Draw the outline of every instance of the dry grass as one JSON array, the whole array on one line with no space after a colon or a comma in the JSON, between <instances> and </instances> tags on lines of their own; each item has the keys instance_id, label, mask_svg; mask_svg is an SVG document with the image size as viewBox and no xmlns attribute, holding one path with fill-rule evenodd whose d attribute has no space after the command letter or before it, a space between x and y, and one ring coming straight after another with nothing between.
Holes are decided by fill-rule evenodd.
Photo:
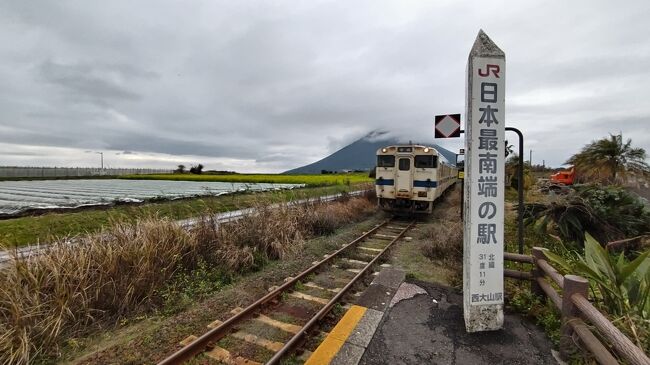
<instances>
[{"instance_id":1,"label":"dry grass","mask_svg":"<svg viewBox=\"0 0 650 365\"><path fill-rule=\"evenodd\" d=\"M447 196L442 199L436 207L432 215L435 224L424 227L419 233L419 238L424 239L426 243L421 249L424 255L430 259L435 260L452 261L451 264L459 263L462 259L463 255L463 225L459 218L460 196L460 189L453 189Z\"/></svg>"},{"instance_id":2,"label":"dry grass","mask_svg":"<svg viewBox=\"0 0 650 365\"><path fill-rule=\"evenodd\" d=\"M394 249L390 263L405 270L408 278L451 286L456 286L462 271L462 242L459 221L460 186L456 186L435 202L434 209L431 215L422 217L411 234L413 239L402 242Z\"/></svg>"},{"instance_id":3,"label":"dry grass","mask_svg":"<svg viewBox=\"0 0 650 365\"><path fill-rule=\"evenodd\" d=\"M449 192L439 203L436 207L432 215L435 224L423 227L419 234L419 238L425 242L421 247L421 251L425 257L433 261L440 261L450 270L449 281L453 286L458 286L462 281L463 237L463 224L459 217L459 210L461 206L460 189L456 188Z\"/></svg>"},{"instance_id":4,"label":"dry grass","mask_svg":"<svg viewBox=\"0 0 650 365\"><path fill-rule=\"evenodd\" d=\"M422 252L428 258L434 260L450 260L456 262L461 262L463 255L463 230L462 223L457 221L443 221L438 224L426 227L419 232L419 238L426 240L426 244L422 246Z\"/></svg>"},{"instance_id":5,"label":"dry grass","mask_svg":"<svg viewBox=\"0 0 650 365\"><path fill-rule=\"evenodd\" d=\"M255 269L269 260L282 258L288 253L302 248L305 237L331 232L344 224L374 212L374 204L366 198L354 198L344 202L295 207L282 206L276 210L260 206L256 212L245 218L225 225L218 225L208 217L204 218L191 230L185 230L169 219L153 217L130 223L117 222L101 233L84 237L79 245L69 245L60 241L44 254L25 260L15 260L0 269L0 364L30 364L41 355L56 356L60 344L67 338L82 335L95 326L114 323L122 318L154 309L161 304L160 294L176 275L186 273L205 265L230 273Z\"/></svg>"}]
</instances>

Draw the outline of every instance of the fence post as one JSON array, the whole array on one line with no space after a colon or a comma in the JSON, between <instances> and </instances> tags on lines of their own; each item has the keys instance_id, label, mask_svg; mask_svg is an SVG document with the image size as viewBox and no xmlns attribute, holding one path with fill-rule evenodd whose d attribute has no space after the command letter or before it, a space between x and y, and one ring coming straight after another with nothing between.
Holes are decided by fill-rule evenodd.
<instances>
[{"instance_id":1,"label":"fence post","mask_svg":"<svg viewBox=\"0 0 650 365\"><path fill-rule=\"evenodd\" d=\"M544 298L545 294L538 282L538 278L544 278L544 273L539 267L537 263L538 260L546 258L544 254L542 249L538 247L532 247L532 256L534 261L532 271L531 292L539 298Z\"/></svg>"},{"instance_id":2,"label":"fence post","mask_svg":"<svg viewBox=\"0 0 650 365\"><path fill-rule=\"evenodd\" d=\"M559 347L560 351L560 355L563 360L568 360L575 351L577 347L572 339L573 330L569 322L575 318L580 316L580 313L573 303L571 297L575 295L580 295L588 299L588 280L582 277L574 275L564 275L563 285L561 320L561 335Z\"/></svg>"}]
</instances>

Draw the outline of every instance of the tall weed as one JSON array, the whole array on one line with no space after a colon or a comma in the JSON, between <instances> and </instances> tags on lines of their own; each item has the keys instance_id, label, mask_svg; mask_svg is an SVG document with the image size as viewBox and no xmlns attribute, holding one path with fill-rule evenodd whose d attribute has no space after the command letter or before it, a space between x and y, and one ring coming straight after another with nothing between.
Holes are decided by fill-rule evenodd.
<instances>
[{"instance_id":1,"label":"tall weed","mask_svg":"<svg viewBox=\"0 0 650 365\"><path fill-rule=\"evenodd\" d=\"M650 335L650 327L649 323L650 315L650 250L645 251L629 262L624 253L616 255L611 254L600 245L588 232L586 235L584 256L577 255L574 260L567 260L547 250L544 251L546 256L553 262L560 266L563 272L577 274L589 279L593 296L597 303L606 313L615 318L618 325L635 339L640 347L648 347L648 335ZM645 340L645 345L641 344Z\"/></svg>"},{"instance_id":2,"label":"tall weed","mask_svg":"<svg viewBox=\"0 0 650 365\"><path fill-rule=\"evenodd\" d=\"M70 245L63 239L54 244L42 254L24 259L15 258L0 269L0 364L29 364L40 355L56 355L58 346L65 338L81 336L97 325L109 325L135 314L161 308L165 311L172 312L182 309L187 303L217 290L236 273L259 268L268 260L281 259L301 248L306 237L330 232L344 224L375 211L373 203L364 198L354 198L345 203L317 204L310 207L281 205L277 210L260 205L255 212L240 220L226 224L217 224L208 213L187 231L169 219L152 217L132 222L115 222L100 233L79 238L79 244Z\"/></svg>"}]
</instances>

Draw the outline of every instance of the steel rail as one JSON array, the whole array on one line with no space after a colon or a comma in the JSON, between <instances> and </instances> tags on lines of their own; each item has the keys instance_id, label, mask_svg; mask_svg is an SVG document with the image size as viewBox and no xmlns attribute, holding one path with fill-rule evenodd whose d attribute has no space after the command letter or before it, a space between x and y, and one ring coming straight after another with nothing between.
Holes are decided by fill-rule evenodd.
<instances>
[{"instance_id":1,"label":"steel rail","mask_svg":"<svg viewBox=\"0 0 650 365\"><path fill-rule=\"evenodd\" d=\"M181 364L202 352L211 343L217 341L227 334L231 330L234 325L247 318L267 303L280 295L285 291L292 288L297 282L310 274L349 248L363 240L388 224L391 220L386 220L375 227L357 238L309 268L283 284L273 291L251 304L240 312L231 317L218 326L205 333L186 346L182 348L162 361L157 364L162 365ZM383 250L380 255L384 252Z\"/></svg>"},{"instance_id":2,"label":"steel rail","mask_svg":"<svg viewBox=\"0 0 650 365\"><path fill-rule=\"evenodd\" d=\"M340 299L365 273L386 251L390 249L392 245L402 237L415 224L415 220L405 228L372 260L339 292L306 324L302 327L300 331L296 334L277 352L274 355L270 360L266 362L266 365L278 364L283 357L296 346L297 346L310 329L316 325L331 309Z\"/></svg>"}]
</instances>

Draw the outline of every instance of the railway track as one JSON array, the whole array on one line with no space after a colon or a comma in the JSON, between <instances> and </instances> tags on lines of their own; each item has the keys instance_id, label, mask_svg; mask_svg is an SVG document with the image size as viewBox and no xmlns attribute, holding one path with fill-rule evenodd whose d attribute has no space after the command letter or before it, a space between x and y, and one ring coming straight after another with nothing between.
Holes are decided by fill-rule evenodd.
<instances>
[{"instance_id":1,"label":"railway track","mask_svg":"<svg viewBox=\"0 0 650 365\"><path fill-rule=\"evenodd\" d=\"M359 282L394 244L402 238L415 225L414 221L406 222L390 219L382 223L318 261L309 268L296 276L287 278L281 286L271 288L269 293L246 308L237 308L232 311L233 316L222 322L218 320L208 325L209 330L199 337L190 336L181 342L182 348L162 361L158 365L181 364L198 356L204 361L227 364L276 364L292 355L292 363L303 363L311 354L308 341L325 334L316 328L333 308L340 304L353 286Z\"/></svg>"}]
</instances>

